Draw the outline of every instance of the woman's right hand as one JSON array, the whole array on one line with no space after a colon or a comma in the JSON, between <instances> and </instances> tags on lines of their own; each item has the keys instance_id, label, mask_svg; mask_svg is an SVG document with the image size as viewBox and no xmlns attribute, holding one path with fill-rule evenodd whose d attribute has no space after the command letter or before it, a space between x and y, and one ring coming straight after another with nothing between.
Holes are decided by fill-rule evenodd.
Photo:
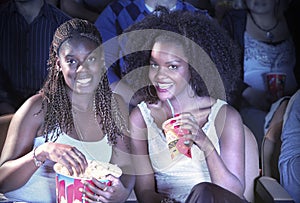
<instances>
[{"instance_id":1,"label":"woman's right hand","mask_svg":"<svg viewBox=\"0 0 300 203\"><path fill-rule=\"evenodd\" d=\"M43 144L36 148L35 152L35 156L36 156L38 160L45 160L47 159L55 162L60 163L66 167L71 175L73 176L74 172L78 175L84 173L84 172L88 165L87 161L83 153L79 151L76 147L64 144L57 143L53 142L47 142Z\"/></svg>"}]
</instances>

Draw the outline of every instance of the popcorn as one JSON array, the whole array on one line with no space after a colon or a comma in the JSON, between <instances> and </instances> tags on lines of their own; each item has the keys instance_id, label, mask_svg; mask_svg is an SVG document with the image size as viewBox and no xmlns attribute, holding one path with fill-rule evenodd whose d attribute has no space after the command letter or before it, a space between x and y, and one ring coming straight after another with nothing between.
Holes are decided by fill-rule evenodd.
<instances>
[{"instance_id":1,"label":"popcorn","mask_svg":"<svg viewBox=\"0 0 300 203\"><path fill-rule=\"evenodd\" d=\"M122 170L116 165L111 164L94 160L88 160L88 166L84 173L77 175L75 174L71 176L68 170L63 164L57 163L53 166L56 173L56 197L57 203L66 203L64 202L73 203L89 203L83 199L84 195L79 190L84 188L90 192L89 188L85 188L84 181L85 181L93 185L92 177L96 178L101 182L107 184L105 185L109 186L113 183L105 177L110 174L116 177L120 177L122 174Z\"/></svg>"},{"instance_id":2,"label":"popcorn","mask_svg":"<svg viewBox=\"0 0 300 203\"><path fill-rule=\"evenodd\" d=\"M94 160L88 160L88 166L84 173L79 175L73 174L73 176L71 177L77 178L92 179L92 177L96 178L97 179L102 179L106 177L106 176L110 174L116 177L120 177L122 173L122 170L116 165L110 164L112 163L107 163ZM70 176L70 174L67 168L63 165L59 163L56 163L55 166L55 171L64 175Z\"/></svg>"}]
</instances>

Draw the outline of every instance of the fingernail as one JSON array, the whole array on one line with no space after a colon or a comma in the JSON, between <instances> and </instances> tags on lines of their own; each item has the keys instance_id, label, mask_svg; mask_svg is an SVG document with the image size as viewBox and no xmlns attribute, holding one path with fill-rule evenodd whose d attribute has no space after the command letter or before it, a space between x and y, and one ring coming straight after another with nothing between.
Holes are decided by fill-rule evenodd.
<instances>
[{"instance_id":1,"label":"fingernail","mask_svg":"<svg viewBox=\"0 0 300 203\"><path fill-rule=\"evenodd\" d=\"M174 124L176 121L177 120L172 120L171 119L170 124Z\"/></svg>"},{"instance_id":2,"label":"fingernail","mask_svg":"<svg viewBox=\"0 0 300 203\"><path fill-rule=\"evenodd\" d=\"M180 115L181 114L175 114L174 117L176 117Z\"/></svg>"},{"instance_id":3,"label":"fingernail","mask_svg":"<svg viewBox=\"0 0 300 203\"><path fill-rule=\"evenodd\" d=\"M175 127L174 125L174 129L176 129L180 128L180 125L176 125Z\"/></svg>"},{"instance_id":4,"label":"fingernail","mask_svg":"<svg viewBox=\"0 0 300 203\"><path fill-rule=\"evenodd\" d=\"M185 145L189 145L190 143L190 141L189 140L185 140L184 143Z\"/></svg>"}]
</instances>

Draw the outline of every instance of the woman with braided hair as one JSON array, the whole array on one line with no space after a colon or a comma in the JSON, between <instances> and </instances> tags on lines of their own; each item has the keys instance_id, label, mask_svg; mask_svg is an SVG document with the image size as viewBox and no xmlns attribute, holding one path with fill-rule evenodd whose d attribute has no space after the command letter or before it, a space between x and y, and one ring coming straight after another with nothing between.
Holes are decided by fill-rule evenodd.
<instances>
[{"instance_id":1,"label":"woman with braided hair","mask_svg":"<svg viewBox=\"0 0 300 203\"><path fill-rule=\"evenodd\" d=\"M116 164L122 169L123 175L119 178L109 175L112 185L108 187L93 178L93 185L87 185L91 192L84 190L86 201L117 202L125 202L130 193L134 182L130 167L127 122L128 114L121 98L113 94L109 87L101 44L101 37L94 25L85 20L74 18L64 23L56 31L50 49L49 62L48 60L49 72L47 78L40 92L27 100L14 115L9 128L6 141L1 155L0 180L0 190L8 199L30 202L55 202L55 174L53 170L53 163L62 163L68 170L71 175L83 173L87 167L87 160L91 159Z\"/></svg>"}]
</instances>

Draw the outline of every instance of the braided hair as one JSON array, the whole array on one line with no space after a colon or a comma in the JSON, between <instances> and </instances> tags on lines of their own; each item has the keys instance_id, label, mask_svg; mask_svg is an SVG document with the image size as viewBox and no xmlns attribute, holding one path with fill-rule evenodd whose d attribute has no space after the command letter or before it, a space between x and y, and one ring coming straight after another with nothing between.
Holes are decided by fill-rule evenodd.
<instances>
[{"instance_id":1,"label":"braided hair","mask_svg":"<svg viewBox=\"0 0 300 203\"><path fill-rule=\"evenodd\" d=\"M191 74L190 85L198 96L212 96L218 99L223 99L233 106L237 107L241 95L242 73L242 64L240 63L242 55L240 49L220 26L216 21L200 13L188 11L168 11L162 7L157 12L151 15L146 16L141 22L136 23L125 30L124 35L121 39L125 51L125 65L128 76L131 71L136 70L141 67L149 67L151 50L155 42L161 40L177 42L183 46L186 57L188 57L189 67ZM136 94L151 103L155 102L158 98L154 90L153 86L139 89ZM135 77L133 79L129 77L128 83L134 85L138 84L139 79L147 80L148 76L148 72L144 70L144 76ZM214 84L216 76L219 78L224 89L220 88L218 84ZM220 91L224 95L220 98ZM140 51L135 51L139 48Z\"/></svg>"},{"instance_id":2,"label":"braided hair","mask_svg":"<svg viewBox=\"0 0 300 203\"><path fill-rule=\"evenodd\" d=\"M67 40L77 36L83 37L93 41L99 46L101 45L102 41L100 34L95 26L86 20L74 18L68 21L67 21L58 27L54 35L50 50L48 64L48 75L40 92L43 96L42 107L41 111L45 110L45 119L43 127L43 133L47 136L45 141L55 141L63 130L67 133L72 131L74 124L72 112L72 105L67 94L65 81L62 72L55 64L59 54L60 46ZM101 117L99 123L102 128L102 130L107 137L110 144L115 144L117 136L122 136L122 130L127 129L123 117L119 111L117 102L112 93L109 84L106 72L102 76L99 84L95 93L95 114Z\"/></svg>"}]
</instances>

